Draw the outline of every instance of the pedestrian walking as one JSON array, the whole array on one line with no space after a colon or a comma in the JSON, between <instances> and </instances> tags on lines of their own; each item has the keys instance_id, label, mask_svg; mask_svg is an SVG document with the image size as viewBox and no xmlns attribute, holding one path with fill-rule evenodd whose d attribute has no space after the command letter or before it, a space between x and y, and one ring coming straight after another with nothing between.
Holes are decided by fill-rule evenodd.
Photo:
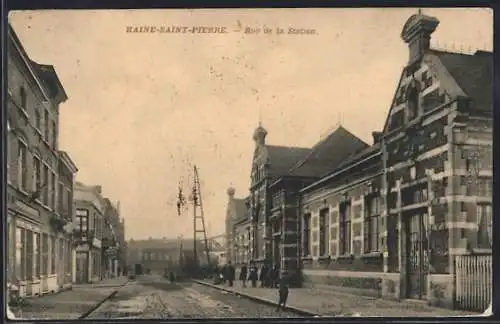
<instances>
[{"instance_id":1,"label":"pedestrian walking","mask_svg":"<svg viewBox=\"0 0 500 324\"><path fill-rule=\"evenodd\" d=\"M226 280L228 281L230 288L231 286L232 288L235 277L235 270L231 263L231 261L228 261L226 268L226 274L227 276Z\"/></svg>"},{"instance_id":2,"label":"pedestrian walking","mask_svg":"<svg viewBox=\"0 0 500 324\"><path fill-rule=\"evenodd\" d=\"M280 273L280 269L278 265L275 264L271 272L271 288L278 288L279 278Z\"/></svg>"},{"instance_id":3,"label":"pedestrian walking","mask_svg":"<svg viewBox=\"0 0 500 324\"><path fill-rule=\"evenodd\" d=\"M243 265L240 270L240 273L239 280L243 281L242 282L242 286L245 287L246 287L247 271L247 266L245 265Z\"/></svg>"},{"instance_id":4,"label":"pedestrian walking","mask_svg":"<svg viewBox=\"0 0 500 324\"><path fill-rule=\"evenodd\" d=\"M281 274L279 282L279 300L278 305L276 311L278 311L281 309L285 310L284 309L286 308L286 304L289 293L289 282L288 273L284 270Z\"/></svg>"},{"instance_id":5,"label":"pedestrian walking","mask_svg":"<svg viewBox=\"0 0 500 324\"><path fill-rule=\"evenodd\" d=\"M265 287L267 277L268 273L268 268L267 264L264 264L261 268L259 278L260 283L261 281L261 287Z\"/></svg>"},{"instance_id":6,"label":"pedestrian walking","mask_svg":"<svg viewBox=\"0 0 500 324\"><path fill-rule=\"evenodd\" d=\"M254 289L257 285L258 275L257 270L258 272L257 268L254 263L251 263L249 274L249 276L248 278L251 283L251 284Z\"/></svg>"}]
</instances>

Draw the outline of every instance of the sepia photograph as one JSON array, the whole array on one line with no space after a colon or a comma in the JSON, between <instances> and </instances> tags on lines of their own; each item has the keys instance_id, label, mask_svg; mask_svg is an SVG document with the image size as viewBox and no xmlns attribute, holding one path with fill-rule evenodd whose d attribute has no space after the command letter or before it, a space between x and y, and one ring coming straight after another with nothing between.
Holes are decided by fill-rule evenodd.
<instances>
[{"instance_id":1,"label":"sepia photograph","mask_svg":"<svg viewBox=\"0 0 500 324\"><path fill-rule=\"evenodd\" d=\"M6 206L5 284L7 317L12 320L223 319L346 317L408 317L479 316L492 315L493 129L493 9L483 8L242 8L228 9L41 10L9 12L4 54L6 58Z\"/></svg>"}]
</instances>

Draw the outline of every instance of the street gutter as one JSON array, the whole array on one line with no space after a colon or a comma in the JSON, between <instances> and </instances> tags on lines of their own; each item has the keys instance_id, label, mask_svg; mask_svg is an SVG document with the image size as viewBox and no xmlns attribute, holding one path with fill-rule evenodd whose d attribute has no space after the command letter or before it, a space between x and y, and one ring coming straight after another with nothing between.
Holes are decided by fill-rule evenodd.
<instances>
[{"instance_id":1,"label":"street gutter","mask_svg":"<svg viewBox=\"0 0 500 324\"><path fill-rule=\"evenodd\" d=\"M95 311L107 301L111 299L117 294L119 290L130 282L130 280L127 280L126 282L118 286L118 288L116 289L109 295L103 299L98 303L93 306L88 310L78 317L79 320L84 319L94 312Z\"/></svg>"},{"instance_id":2,"label":"street gutter","mask_svg":"<svg viewBox=\"0 0 500 324\"><path fill-rule=\"evenodd\" d=\"M268 298L259 297L244 293L237 291L221 286L208 283L203 281L192 279L192 281L198 284L213 288L230 293L236 295L240 296L265 304L276 307L278 304L277 302L267 299ZM296 313L303 316L312 317L320 317L321 315L315 313L310 311L287 305L284 309Z\"/></svg>"}]
</instances>

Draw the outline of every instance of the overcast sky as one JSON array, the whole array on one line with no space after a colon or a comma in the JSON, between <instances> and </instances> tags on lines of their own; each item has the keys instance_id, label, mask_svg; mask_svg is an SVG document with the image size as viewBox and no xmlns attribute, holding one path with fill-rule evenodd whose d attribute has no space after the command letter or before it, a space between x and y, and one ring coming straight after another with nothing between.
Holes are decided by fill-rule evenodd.
<instances>
[{"instance_id":1,"label":"overcast sky","mask_svg":"<svg viewBox=\"0 0 500 324\"><path fill-rule=\"evenodd\" d=\"M264 127L268 130L268 144L310 147L337 124L341 115L343 126L371 145L371 132L382 129L402 68L408 60L408 50L400 35L404 23L417 9L242 9L238 10L45 11L11 12L10 20L30 57L39 63L54 65L70 99L60 107L60 148L69 152L79 169L77 181L103 185L103 193L114 201L120 200L128 238L192 236L191 212L183 217L178 216L175 208L178 183L181 177L186 191L193 163L199 167L206 221L210 235L222 234L227 201L226 188L233 186L238 197L246 196L249 188L251 162L254 146L252 135L261 114ZM431 41L434 47L468 51L479 49L493 50L493 14L489 9L424 9L424 13L437 17L441 21ZM126 33L126 27L139 25L226 26L230 34L165 34ZM233 31L239 20L243 26L315 28L316 35L257 35L247 35Z\"/></svg>"}]
</instances>

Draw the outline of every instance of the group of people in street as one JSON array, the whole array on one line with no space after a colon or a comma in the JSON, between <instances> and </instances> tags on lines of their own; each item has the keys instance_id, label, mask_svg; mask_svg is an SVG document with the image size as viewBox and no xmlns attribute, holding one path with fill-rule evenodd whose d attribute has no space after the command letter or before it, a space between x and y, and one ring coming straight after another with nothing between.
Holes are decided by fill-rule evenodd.
<instances>
[{"instance_id":1,"label":"group of people in street","mask_svg":"<svg viewBox=\"0 0 500 324\"><path fill-rule=\"evenodd\" d=\"M250 281L252 289L257 287L257 282L260 282L260 288L279 288L279 301L277 311L281 308L285 308L287 299L288 298L289 288L288 275L286 271L280 271L279 266L275 265L272 266L268 263L264 263L259 270L254 262L250 262L249 266L245 265L241 267L238 279L242 282L242 287L247 287L247 281ZM234 285L236 270L229 260L222 268L217 267L216 271L215 282L217 284L227 283L231 287Z\"/></svg>"}]
</instances>

